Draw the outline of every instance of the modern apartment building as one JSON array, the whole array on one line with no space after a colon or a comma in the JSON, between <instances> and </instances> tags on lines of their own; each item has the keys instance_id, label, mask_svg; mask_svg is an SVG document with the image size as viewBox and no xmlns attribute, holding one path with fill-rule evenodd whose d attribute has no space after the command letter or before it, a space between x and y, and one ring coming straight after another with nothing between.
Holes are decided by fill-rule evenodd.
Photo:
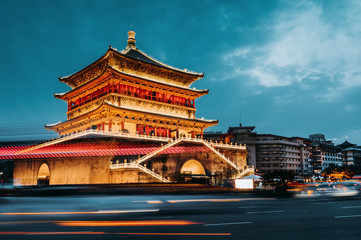
<instances>
[{"instance_id":1,"label":"modern apartment building","mask_svg":"<svg viewBox=\"0 0 361 240\"><path fill-rule=\"evenodd\" d=\"M314 173L318 174L320 173L332 164L338 165L341 166L343 161L342 162L342 157L341 148L337 146L335 146L333 142L325 139L325 136L322 134L313 134L309 136L309 137L312 142L311 144L312 146L312 152L311 156L313 164Z\"/></svg>"},{"instance_id":2,"label":"modern apartment building","mask_svg":"<svg viewBox=\"0 0 361 240\"><path fill-rule=\"evenodd\" d=\"M310 140L299 137L287 137L270 134L258 134L254 132L255 126L242 126L242 124L238 127L229 127L228 132L223 134L221 133L205 133L203 137L213 141L222 141L226 142L229 141L234 144L245 144L248 152L247 163L250 165L255 166L259 173L265 173L278 170L294 171L296 173L300 175L311 175L313 171L312 159L310 158L311 152Z\"/></svg>"},{"instance_id":3,"label":"modern apartment building","mask_svg":"<svg viewBox=\"0 0 361 240\"><path fill-rule=\"evenodd\" d=\"M257 168L259 171L264 173L273 171L280 170L292 171L301 175L308 175L312 173L312 168L310 156L310 149L306 143L307 140L297 137L290 137L292 138L277 135L267 134L259 134L256 138L256 156Z\"/></svg>"}]
</instances>

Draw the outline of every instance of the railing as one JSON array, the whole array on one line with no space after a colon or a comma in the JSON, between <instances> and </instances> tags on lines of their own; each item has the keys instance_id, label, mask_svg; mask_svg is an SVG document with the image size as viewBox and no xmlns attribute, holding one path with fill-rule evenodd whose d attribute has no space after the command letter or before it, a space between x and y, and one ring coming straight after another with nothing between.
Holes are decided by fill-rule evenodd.
<instances>
[{"instance_id":1,"label":"railing","mask_svg":"<svg viewBox=\"0 0 361 240\"><path fill-rule=\"evenodd\" d=\"M85 131L81 132L64 135L49 140L32 147L27 148L23 150L17 152L14 154L20 154L36 149L63 142L73 139L93 134L104 136L117 137L134 139L145 140L149 140L165 142L169 142L170 146L172 146L177 143L179 143L175 141L184 141L191 142L206 143L210 146L217 148L245 149L246 149L245 145L238 145L228 144L213 142L209 142L206 140L199 138L191 138L183 137L175 139L171 138L156 136L144 135L125 133L120 132L118 133L112 133L111 131L107 131L90 129ZM164 150L168 144L164 146L163 145L163 149L159 149L159 151Z\"/></svg>"},{"instance_id":2,"label":"railing","mask_svg":"<svg viewBox=\"0 0 361 240\"><path fill-rule=\"evenodd\" d=\"M137 160L137 164L138 162L139 164L147 160L156 155L162 151L182 141L184 139L180 138L179 139L173 140L171 141L167 144L156 150L151 153L148 154L142 157Z\"/></svg>"},{"instance_id":3,"label":"railing","mask_svg":"<svg viewBox=\"0 0 361 240\"><path fill-rule=\"evenodd\" d=\"M240 148L242 149L246 149L246 146L244 145L239 144L238 146L238 144L234 144L234 146L231 142L231 144L220 143L214 142L210 142L210 143L213 147L222 148L229 148L240 149Z\"/></svg>"},{"instance_id":4,"label":"railing","mask_svg":"<svg viewBox=\"0 0 361 240\"><path fill-rule=\"evenodd\" d=\"M63 142L73 139L93 134L95 134L104 136L117 137L135 139L145 140L149 140L167 142L171 140L170 138L154 136L125 133L113 133L109 131L106 131L90 129L85 131L66 135L59 136L58 138L54 138L47 141L39 144L35 146L16 152L15 154L20 154L36 149Z\"/></svg>"},{"instance_id":5,"label":"railing","mask_svg":"<svg viewBox=\"0 0 361 240\"><path fill-rule=\"evenodd\" d=\"M131 163L121 163L111 164L110 167L111 170L120 169L127 169L131 168L135 169L139 169L144 172L159 180L163 182L170 182L168 179L164 178L160 175L149 169L141 165L136 163L137 162L133 162Z\"/></svg>"},{"instance_id":6,"label":"railing","mask_svg":"<svg viewBox=\"0 0 361 240\"><path fill-rule=\"evenodd\" d=\"M238 174L237 178L241 178L247 176L245 175L250 175L255 173L254 167L252 165L251 167L247 166L243 169L243 171Z\"/></svg>"},{"instance_id":7,"label":"railing","mask_svg":"<svg viewBox=\"0 0 361 240\"><path fill-rule=\"evenodd\" d=\"M111 169L114 170L112 169L128 168L138 168L138 166L133 162L129 163L120 163L112 164L110 165L110 169Z\"/></svg>"},{"instance_id":8,"label":"railing","mask_svg":"<svg viewBox=\"0 0 361 240\"><path fill-rule=\"evenodd\" d=\"M221 158L223 160L229 164L234 168L238 170L239 170L239 167L228 158L221 153L212 146L212 143L199 138L187 138L183 137L172 141L158 149L149 154L146 155L138 159L137 162L139 164L151 158L156 155L162 151L175 145L183 141L186 142L194 142L201 143L205 145ZM238 144L237 148L246 149L245 146L239 145ZM237 147L233 144L233 148ZM223 146L226 144L220 144ZM232 147L232 144L228 146ZM217 146L217 144L214 145Z\"/></svg>"},{"instance_id":9,"label":"railing","mask_svg":"<svg viewBox=\"0 0 361 240\"><path fill-rule=\"evenodd\" d=\"M238 171L240 170L239 167L228 158L222 154L217 150L209 143L205 141L202 142L207 146L215 153L220 157L234 168L238 170Z\"/></svg>"},{"instance_id":10,"label":"railing","mask_svg":"<svg viewBox=\"0 0 361 240\"><path fill-rule=\"evenodd\" d=\"M217 150L208 142L203 140L204 139L190 138L178 138L178 139L170 141L169 143L150 153L142 157L137 160L136 161L137 164L140 164L149 159L153 157L164 150L173 146L183 141L186 142L196 142L204 144L223 160L233 167L234 168L239 171L239 167L228 158L221 153ZM123 163L121 164L112 164L110 169L114 169L119 168L115 166L123 167L123 168L132 166L133 163ZM242 149L246 147L242 146L241 145Z\"/></svg>"},{"instance_id":11,"label":"railing","mask_svg":"<svg viewBox=\"0 0 361 240\"><path fill-rule=\"evenodd\" d=\"M96 100L102 97L113 93L143 99L164 103L168 103L174 105L182 106L186 107L195 108L195 100L190 98L178 97L174 95L169 95L165 96L165 95L158 92L153 91L149 91L145 89L138 88L134 88L128 85L120 84L109 84L89 94L81 98L77 99L77 101L68 103L68 111L73 110L88 103Z\"/></svg>"},{"instance_id":12,"label":"railing","mask_svg":"<svg viewBox=\"0 0 361 240\"><path fill-rule=\"evenodd\" d=\"M138 168L144 172L147 173L157 179L163 182L171 182L168 179L164 178L160 175L139 164L137 164Z\"/></svg>"}]
</instances>

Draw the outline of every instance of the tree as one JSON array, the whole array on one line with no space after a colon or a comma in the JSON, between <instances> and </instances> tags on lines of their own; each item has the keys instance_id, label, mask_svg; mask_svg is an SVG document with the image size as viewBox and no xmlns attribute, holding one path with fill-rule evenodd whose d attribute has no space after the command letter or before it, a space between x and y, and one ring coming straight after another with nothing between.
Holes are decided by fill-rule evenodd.
<instances>
[{"instance_id":1,"label":"tree","mask_svg":"<svg viewBox=\"0 0 361 240\"><path fill-rule=\"evenodd\" d=\"M285 186L287 181L293 181L295 177L295 172L291 171L282 170L278 170L278 171L269 172L264 174L263 179L267 182L273 182L275 178L276 179L279 179L280 184Z\"/></svg>"},{"instance_id":2,"label":"tree","mask_svg":"<svg viewBox=\"0 0 361 240\"><path fill-rule=\"evenodd\" d=\"M333 164L331 164L322 172L322 176L326 177L324 178L337 179L349 179L353 177L356 173L360 172L360 167L352 165L343 165L341 166Z\"/></svg>"}]
</instances>

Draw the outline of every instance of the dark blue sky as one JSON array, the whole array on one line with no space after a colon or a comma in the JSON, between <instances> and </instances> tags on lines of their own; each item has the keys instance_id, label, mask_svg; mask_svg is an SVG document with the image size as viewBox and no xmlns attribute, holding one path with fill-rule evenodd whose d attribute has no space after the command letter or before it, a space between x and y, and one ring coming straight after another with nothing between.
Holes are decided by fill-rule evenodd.
<instances>
[{"instance_id":1,"label":"dark blue sky","mask_svg":"<svg viewBox=\"0 0 361 240\"><path fill-rule=\"evenodd\" d=\"M0 66L2 86L0 90L0 141L20 139L48 138L54 136L43 129L43 124L66 120L66 103L54 98L53 94L68 91L66 84L58 82L58 77L69 75L93 62L105 53L109 45L121 50L126 47L127 33L131 28L136 32L137 47L157 59L173 66L205 73L205 77L194 84L195 88L211 90L209 95L201 97L196 103L198 118L219 119L219 125L208 131L226 131L229 126L236 126L242 121L243 125L256 125L256 132L292 136L308 137L311 133L325 133L325 137L341 144L347 137L350 142L361 144L360 104L361 80L361 20L360 16L361 8L359 1L254 1L135 1L98 1L27 1L0 1L0 13L1 35L0 42L1 62Z\"/></svg>"}]
</instances>

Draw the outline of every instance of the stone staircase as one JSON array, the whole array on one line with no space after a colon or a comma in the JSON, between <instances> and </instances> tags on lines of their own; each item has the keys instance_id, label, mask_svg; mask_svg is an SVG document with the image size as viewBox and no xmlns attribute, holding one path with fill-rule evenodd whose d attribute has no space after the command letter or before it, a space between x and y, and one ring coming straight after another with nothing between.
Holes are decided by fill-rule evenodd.
<instances>
[{"instance_id":1,"label":"stone staircase","mask_svg":"<svg viewBox=\"0 0 361 240\"><path fill-rule=\"evenodd\" d=\"M136 169L140 170L145 173L146 173L156 179L157 179L162 182L170 182L168 179L164 178L160 175L149 169L135 162L130 162L132 163L123 163L111 164L110 167L111 170L122 169Z\"/></svg>"},{"instance_id":2,"label":"stone staircase","mask_svg":"<svg viewBox=\"0 0 361 240\"><path fill-rule=\"evenodd\" d=\"M253 167L246 166L237 176L237 178L241 178L246 176L251 175L255 173L254 167L252 166Z\"/></svg>"}]
</instances>

